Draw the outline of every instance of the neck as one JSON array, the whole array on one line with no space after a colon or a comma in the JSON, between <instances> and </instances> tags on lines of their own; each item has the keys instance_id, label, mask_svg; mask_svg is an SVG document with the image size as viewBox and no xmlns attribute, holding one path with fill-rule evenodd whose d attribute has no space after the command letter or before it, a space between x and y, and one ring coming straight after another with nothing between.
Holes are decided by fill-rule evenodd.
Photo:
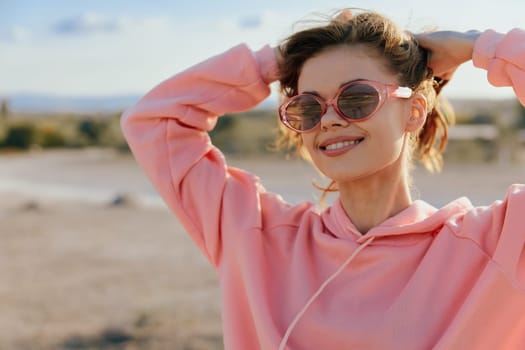
<instances>
[{"instance_id":1,"label":"neck","mask_svg":"<svg viewBox=\"0 0 525 350\"><path fill-rule=\"evenodd\" d=\"M363 234L367 233L371 228L377 226L390 217L395 215L408 207L412 202L410 193L408 177L406 173L405 168L401 166L401 162L396 162L375 174L346 183L338 183L338 186L342 205L346 213L358 230Z\"/></svg>"}]
</instances>

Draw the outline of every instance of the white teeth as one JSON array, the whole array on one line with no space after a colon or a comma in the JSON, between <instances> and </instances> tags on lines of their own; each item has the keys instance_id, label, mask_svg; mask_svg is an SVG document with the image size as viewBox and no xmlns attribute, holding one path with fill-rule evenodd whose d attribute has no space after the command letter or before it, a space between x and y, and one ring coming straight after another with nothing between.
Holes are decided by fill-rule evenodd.
<instances>
[{"instance_id":1,"label":"white teeth","mask_svg":"<svg viewBox=\"0 0 525 350\"><path fill-rule=\"evenodd\" d=\"M351 141L347 141L339 142L327 145L325 148L327 150L334 150L353 145L358 145L356 144L360 143L360 140L355 140Z\"/></svg>"}]
</instances>

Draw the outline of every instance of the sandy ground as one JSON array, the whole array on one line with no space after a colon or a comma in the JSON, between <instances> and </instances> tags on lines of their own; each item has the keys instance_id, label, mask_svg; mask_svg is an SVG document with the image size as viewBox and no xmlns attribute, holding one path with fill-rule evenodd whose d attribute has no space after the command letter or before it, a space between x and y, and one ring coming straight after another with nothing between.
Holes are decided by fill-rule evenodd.
<instances>
[{"instance_id":1,"label":"sandy ground","mask_svg":"<svg viewBox=\"0 0 525 350\"><path fill-rule=\"evenodd\" d=\"M158 201L147 201L151 196L151 188L130 157L93 150L86 152L58 152L0 156L0 181L3 185L0 206L0 349L222 349L219 291L215 273L198 251L177 221Z\"/></svg>"},{"instance_id":2,"label":"sandy ground","mask_svg":"<svg viewBox=\"0 0 525 350\"><path fill-rule=\"evenodd\" d=\"M119 343L138 344L140 349L220 349L221 336L220 329L219 293L214 272L197 251L174 218L164 210L141 209L132 205L112 206L69 202L37 201L13 195L7 195L11 203L2 206L0 257L0 349L92 349L111 348ZM208 339L210 343L205 347L193 346L195 338Z\"/></svg>"},{"instance_id":3,"label":"sandy ground","mask_svg":"<svg viewBox=\"0 0 525 350\"><path fill-rule=\"evenodd\" d=\"M0 155L0 349L222 349L220 310L220 292L215 274L174 217L168 212L131 157L101 150L59 151ZM415 170L416 195L438 206L465 194L478 206L503 197L509 184L524 181L525 165L448 165L443 175L431 176ZM309 165L297 161L285 162L277 159L255 160L230 159L230 164L250 170L259 175L268 189L280 193L289 201L316 200L318 193L311 186L312 179L319 178Z\"/></svg>"}]
</instances>

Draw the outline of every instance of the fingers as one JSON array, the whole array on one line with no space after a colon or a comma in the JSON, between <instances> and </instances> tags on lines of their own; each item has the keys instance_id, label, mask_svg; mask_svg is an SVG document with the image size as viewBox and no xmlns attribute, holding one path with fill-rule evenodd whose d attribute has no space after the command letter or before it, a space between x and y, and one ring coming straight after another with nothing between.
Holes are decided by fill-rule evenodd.
<instances>
[{"instance_id":1,"label":"fingers","mask_svg":"<svg viewBox=\"0 0 525 350\"><path fill-rule=\"evenodd\" d=\"M465 32L447 31L440 31L415 34L414 36L422 46L431 51L435 51L435 49L444 49L468 51L472 49L476 40L482 32L474 30Z\"/></svg>"},{"instance_id":2,"label":"fingers","mask_svg":"<svg viewBox=\"0 0 525 350\"><path fill-rule=\"evenodd\" d=\"M419 33L414 35L414 36L421 46L431 51L436 48L445 46L450 43L450 40L454 37L453 32L447 31L438 31L434 32Z\"/></svg>"},{"instance_id":3,"label":"fingers","mask_svg":"<svg viewBox=\"0 0 525 350\"><path fill-rule=\"evenodd\" d=\"M435 31L437 32L421 33L414 36L421 46L428 50L430 54L428 64L436 76L445 79L450 79L458 67L465 62L471 59L475 40L476 40L480 32L474 31L465 32L445 31Z\"/></svg>"},{"instance_id":4,"label":"fingers","mask_svg":"<svg viewBox=\"0 0 525 350\"><path fill-rule=\"evenodd\" d=\"M342 22L347 21L351 19L353 15L351 10L349 9L344 9L346 10L342 10L336 17L336 21L340 21Z\"/></svg>"},{"instance_id":5,"label":"fingers","mask_svg":"<svg viewBox=\"0 0 525 350\"><path fill-rule=\"evenodd\" d=\"M282 64L283 60L284 60L282 51L280 46L276 46L274 47L273 48L275 57L276 57L279 67Z\"/></svg>"}]
</instances>

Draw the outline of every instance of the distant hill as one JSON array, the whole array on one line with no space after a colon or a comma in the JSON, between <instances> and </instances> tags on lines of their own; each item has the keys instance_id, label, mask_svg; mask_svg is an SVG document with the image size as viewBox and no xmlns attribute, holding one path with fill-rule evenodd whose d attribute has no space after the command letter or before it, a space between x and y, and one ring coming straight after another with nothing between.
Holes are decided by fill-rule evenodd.
<instances>
[{"instance_id":1,"label":"distant hill","mask_svg":"<svg viewBox=\"0 0 525 350\"><path fill-rule=\"evenodd\" d=\"M139 100L141 95L102 96L96 97L76 97L30 94L16 94L5 98L7 98L11 111L18 113L65 113L69 112L76 113L97 113L120 112L131 106ZM258 105L256 109L271 109L276 107L277 103L274 98L269 98Z\"/></svg>"},{"instance_id":2,"label":"distant hill","mask_svg":"<svg viewBox=\"0 0 525 350\"><path fill-rule=\"evenodd\" d=\"M141 97L137 95L129 95L106 97L75 97L29 94L16 94L6 98L8 99L9 107L12 111L17 112L43 113L54 112L60 113L69 112L79 113L116 112L121 111L134 104Z\"/></svg>"},{"instance_id":3,"label":"distant hill","mask_svg":"<svg viewBox=\"0 0 525 350\"><path fill-rule=\"evenodd\" d=\"M516 98L498 99L486 99L464 98L449 98L448 100L453 107L455 113L459 116L491 115L500 116L514 116L518 111L518 106L519 102Z\"/></svg>"}]
</instances>

